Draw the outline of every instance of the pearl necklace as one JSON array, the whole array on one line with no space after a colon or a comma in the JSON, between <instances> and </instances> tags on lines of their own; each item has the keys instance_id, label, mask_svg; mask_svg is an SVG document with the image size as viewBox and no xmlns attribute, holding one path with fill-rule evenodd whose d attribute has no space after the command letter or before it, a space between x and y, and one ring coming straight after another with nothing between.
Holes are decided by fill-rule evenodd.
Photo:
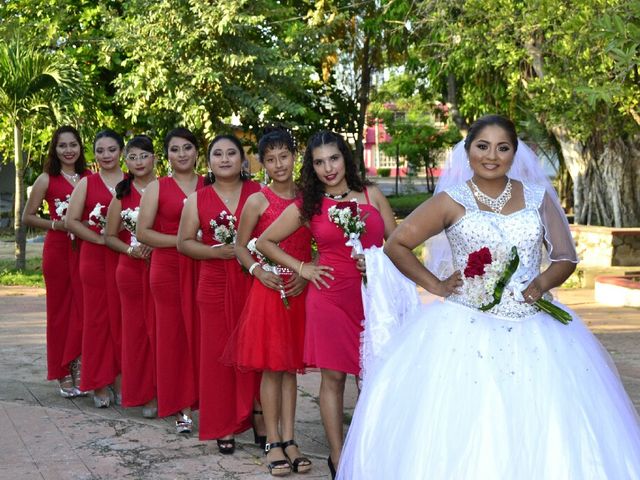
<instances>
[{"instance_id":1,"label":"pearl necklace","mask_svg":"<svg viewBox=\"0 0 640 480\"><path fill-rule=\"evenodd\" d=\"M511 197L512 188L511 179L508 177L507 183L502 193L498 197L494 198L491 197L482 192L472 179L470 181L473 191L473 193L477 201L487 206L495 213L500 213Z\"/></svg>"},{"instance_id":2,"label":"pearl necklace","mask_svg":"<svg viewBox=\"0 0 640 480\"><path fill-rule=\"evenodd\" d=\"M325 197L330 198L334 200L342 200L353 191L349 188L347 191L341 194L337 194L337 195L325 192L324 195Z\"/></svg>"},{"instance_id":3,"label":"pearl necklace","mask_svg":"<svg viewBox=\"0 0 640 480\"><path fill-rule=\"evenodd\" d=\"M63 170L61 170L61 174L62 173L64 177L66 177L70 182L75 183L79 180L79 175L77 172L73 174L68 174Z\"/></svg>"}]
</instances>

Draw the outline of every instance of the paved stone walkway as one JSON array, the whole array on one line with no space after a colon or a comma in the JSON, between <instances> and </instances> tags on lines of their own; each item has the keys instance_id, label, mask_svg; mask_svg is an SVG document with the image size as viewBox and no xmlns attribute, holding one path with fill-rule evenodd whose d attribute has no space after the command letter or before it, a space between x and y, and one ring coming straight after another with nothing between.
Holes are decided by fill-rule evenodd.
<instances>
[{"instance_id":1,"label":"paved stone walkway","mask_svg":"<svg viewBox=\"0 0 640 480\"><path fill-rule=\"evenodd\" d=\"M218 454L215 442L199 442L196 436L176 436L170 419L145 420L141 417L140 408L124 409L117 407L100 410L93 408L89 398L67 400L59 397L54 383L45 381L45 333L44 292L40 289L16 287L0 287L0 479L248 479L268 479L264 458L248 432L240 436L238 449L232 457ZM640 409L640 309L606 307L593 303L593 290L560 290L560 299L578 312L611 353L636 407ZM320 374L314 372L299 377L299 398L297 438L302 450L314 460L313 470L302 478L308 479L329 478L326 463L327 448L320 420L317 400ZM349 414L355 403L356 389L353 381L348 381L346 407Z\"/></svg>"}]
</instances>

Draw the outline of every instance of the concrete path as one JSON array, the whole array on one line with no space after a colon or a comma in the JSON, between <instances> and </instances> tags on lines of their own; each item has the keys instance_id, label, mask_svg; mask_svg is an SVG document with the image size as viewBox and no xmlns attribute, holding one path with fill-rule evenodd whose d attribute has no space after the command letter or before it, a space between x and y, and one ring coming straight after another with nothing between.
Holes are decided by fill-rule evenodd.
<instances>
[{"instance_id":1,"label":"concrete path","mask_svg":"<svg viewBox=\"0 0 640 480\"><path fill-rule=\"evenodd\" d=\"M59 397L55 383L45 381L45 333L44 292L40 289L17 287L0 287L0 479L268 479L264 457L248 432L239 437L238 449L233 456L220 456L214 442L199 442L196 436L176 436L171 419L146 420L141 417L140 408L124 409L117 407L100 410L93 408L89 398L67 400ZM640 309L606 307L593 303L593 290L561 290L558 297L581 315L611 353L636 407L640 407ZM310 479L328 478L329 473L326 465L327 447L321 424L317 401L320 374L313 372L299 377L297 438L302 450L314 460L313 470L302 478ZM356 389L353 381L348 380L346 406L349 416L355 403Z\"/></svg>"}]
</instances>

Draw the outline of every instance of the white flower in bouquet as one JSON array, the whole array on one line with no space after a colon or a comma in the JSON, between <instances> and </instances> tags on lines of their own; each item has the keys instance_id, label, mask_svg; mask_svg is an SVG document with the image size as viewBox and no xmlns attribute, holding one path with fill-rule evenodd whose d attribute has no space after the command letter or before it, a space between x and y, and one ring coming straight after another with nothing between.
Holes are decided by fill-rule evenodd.
<instances>
[{"instance_id":1,"label":"white flower in bouquet","mask_svg":"<svg viewBox=\"0 0 640 480\"><path fill-rule=\"evenodd\" d=\"M361 210L356 199L345 202L339 202L328 209L328 215L331 222L336 224L343 232L344 236L348 238L345 246L352 246L352 256L363 254L363 247L360 239L360 235L365 232L366 225L361 215ZM366 275L362 274L365 286L367 283Z\"/></svg>"},{"instance_id":2,"label":"white flower in bouquet","mask_svg":"<svg viewBox=\"0 0 640 480\"><path fill-rule=\"evenodd\" d=\"M106 218L105 216L107 207L99 203L97 203L89 215L88 224L92 226L100 226L100 234L104 234L104 230L106 226Z\"/></svg>"},{"instance_id":3,"label":"white flower in bouquet","mask_svg":"<svg viewBox=\"0 0 640 480\"><path fill-rule=\"evenodd\" d=\"M70 195L66 195L65 201L58 198L54 199L55 210L57 214L61 221L65 220L69 204Z\"/></svg>"},{"instance_id":4,"label":"white flower in bouquet","mask_svg":"<svg viewBox=\"0 0 640 480\"><path fill-rule=\"evenodd\" d=\"M123 224L126 230L130 232L131 238L130 245L134 247L140 245L135 235L137 224L139 212L139 207L135 207L135 209L128 208L121 211L121 216Z\"/></svg>"}]
</instances>

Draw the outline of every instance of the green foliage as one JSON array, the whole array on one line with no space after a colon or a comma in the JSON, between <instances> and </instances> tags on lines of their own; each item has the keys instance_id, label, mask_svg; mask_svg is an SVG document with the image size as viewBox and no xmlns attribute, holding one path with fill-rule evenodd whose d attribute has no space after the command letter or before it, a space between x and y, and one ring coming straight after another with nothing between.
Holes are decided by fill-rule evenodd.
<instances>
[{"instance_id":1,"label":"green foliage","mask_svg":"<svg viewBox=\"0 0 640 480\"><path fill-rule=\"evenodd\" d=\"M415 194L393 195L387 197L393 211L397 218L404 218L422 203L430 198L432 194L426 193L413 193Z\"/></svg>"},{"instance_id":2,"label":"green foliage","mask_svg":"<svg viewBox=\"0 0 640 480\"><path fill-rule=\"evenodd\" d=\"M0 285L9 286L27 286L40 287L45 288L41 265L42 259L40 258L31 258L27 260L26 268L23 270L18 270L14 268L13 261L7 260L0 260Z\"/></svg>"},{"instance_id":3,"label":"green foliage","mask_svg":"<svg viewBox=\"0 0 640 480\"><path fill-rule=\"evenodd\" d=\"M386 178L390 177L391 172L391 168L378 168L377 171L378 176L383 177L381 178Z\"/></svg>"}]
</instances>

